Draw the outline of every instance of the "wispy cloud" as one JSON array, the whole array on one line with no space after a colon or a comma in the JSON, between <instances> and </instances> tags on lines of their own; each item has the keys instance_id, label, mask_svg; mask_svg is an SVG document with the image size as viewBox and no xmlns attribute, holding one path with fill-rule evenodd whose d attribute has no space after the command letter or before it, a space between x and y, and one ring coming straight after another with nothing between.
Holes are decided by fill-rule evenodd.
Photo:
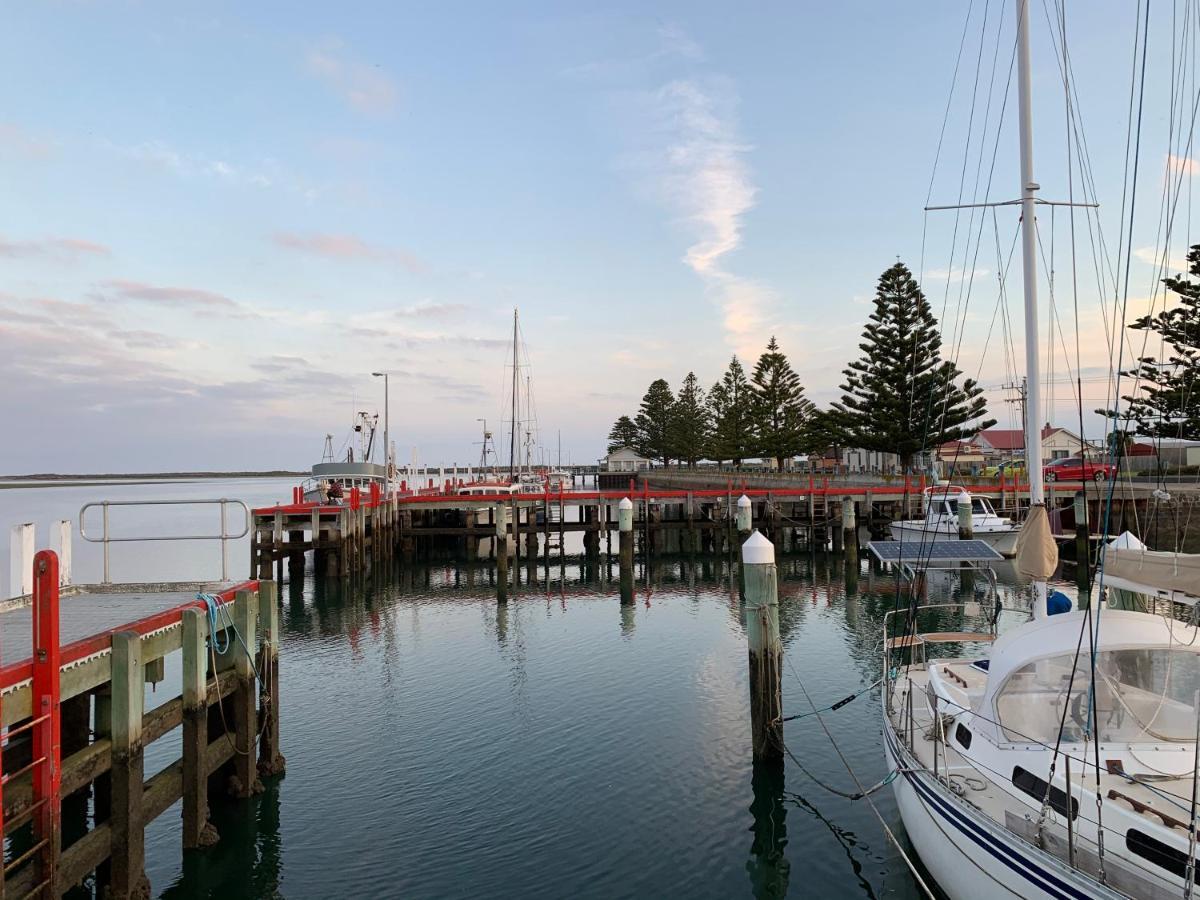
<instances>
[{"instance_id":1,"label":"wispy cloud","mask_svg":"<svg viewBox=\"0 0 1200 900\"><path fill-rule=\"evenodd\" d=\"M240 304L225 295L202 289L185 287L161 286L135 281L118 279L102 282L100 286L108 299L145 302L164 306L197 308L213 311L236 311L241 309Z\"/></svg>"},{"instance_id":2,"label":"wispy cloud","mask_svg":"<svg viewBox=\"0 0 1200 900\"><path fill-rule=\"evenodd\" d=\"M611 79L642 76L660 65L676 62L700 62L704 60L703 48L681 28L671 22L658 26L656 37L656 46L647 53L591 61L568 68L563 74L574 77Z\"/></svg>"},{"instance_id":3,"label":"wispy cloud","mask_svg":"<svg viewBox=\"0 0 1200 900\"><path fill-rule=\"evenodd\" d=\"M23 128L13 123L7 122L0 122L0 154L30 160L40 160L49 157L53 151L53 146L50 141L32 134Z\"/></svg>"},{"instance_id":4,"label":"wispy cloud","mask_svg":"<svg viewBox=\"0 0 1200 900\"><path fill-rule=\"evenodd\" d=\"M957 283L967 280L977 281L991 275L991 270L984 268L975 268L969 271L959 267L947 268L937 268L926 270L923 277L927 281L933 281Z\"/></svg>"},{"instance_id":5,"label":"wispy cloud","mask_svg":"<svg viewBox=\"0 0 1200 900\"><path fill-rule=\"evenodd\" d=\"M687 247L683 260L705 283L721 309L727 341L737 352L746 353L761 343L770 310L776 301L773 289L755 280L731 272L725 259L742 245L744 217L755 205L757 190L744 157L751 148L740 136L735 113L737 98L732 83L722 77L702 80L688 79L671 81L653 95L658 130L667 137L656 162L659 191L693 236L693 242Z\"/></svg>"},{"instance_id":6,"label":"wispy cloud","mask_svg":"<svg viewBox=\"0 0 1200 900\"><path fill-rule=\"evenodd\" d=\"M1146 247L1136 248L1133 252L1134 257L1142 262L1155 267L1164 267L1166 273L1188 273L1189 267L1186 259L1182 257L1168 256L1164 262L1164 254L1160 248L1152 246Z\"/></svg>"},{"instance_id":7,"label":"wispy cloud","mask_svg":"<svg viewBox=\"0 0 1200 900\"><path fill-rule=\"evenodd\" d=\"M404 250L370 244L353 235L323 234L303 234L283 232L274 235L273 240L279 246L305 253L332 259L396 263L413 273L425 272L428 268L421 260Z\"/></svg>"},{"instance_id":8,"label":"wispy cloud","mask_svg":"<svg viewBox=\"0 0 1200 900\"><path fill-rule=\"evenodd\" d=\"M207 178L230 186L280 190L299 195L308 202L315 200L319 192L312 185L288 172L276 159L269 158L247 163L209 155L203 152L190 152L179 149L164 141L156 139L132 144L121 144L106 140L99 142L103 148L124 158L185 178Z\"/></svg>"},{"instance_id":9,"label":"wispy cloud","mask_svg":"<svg viewBox=\"0 0 1200 900\"><path fill-rule=\"evenodd\" d=\"M369 64L349 58L341 41L331 40L321 47L309 51L306 57L306 67L310 74L322 81L338 94L355 111L374 116L383 116L391 113L396 105L398 92L395 84L389 76L383 72L378 64Z\"/></svg>"},{"instance_id":10,"label":"wispy cloud","mask_svg":"<svg viewBox=\"0 0 1200 900\"><path fill-rule=\"evenodd\" d=\"M1200 162L1193 158L1171 154L1167 154L1166 161L1166 167L1169 174L1192 176L1200 174Z\"/></svg>"},{"instance_id":11,"label":"wispy cloud","mask_svg":"<svg viewBox=\"0 0 1200 900\"><path fill-rule=\"evenodd\" d=\"M109 256L111 252L107 246L88 240L74 238L52 237L35 240L23 240L17 241L7 240L0 235L0 257L9 258L23 258L49 256L57 258L74 260L83 257Z\"/></svg>"}]
</instances>

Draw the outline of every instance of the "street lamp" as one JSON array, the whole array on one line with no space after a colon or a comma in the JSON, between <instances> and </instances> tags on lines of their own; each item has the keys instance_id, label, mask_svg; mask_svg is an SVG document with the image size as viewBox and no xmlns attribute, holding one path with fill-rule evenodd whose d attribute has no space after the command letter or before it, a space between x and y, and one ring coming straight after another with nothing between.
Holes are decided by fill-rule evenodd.
<instances>
[{"instance_id":1,"label":"street lamp","mask_svg":"<svg viewBox=\"0 0 1200 900\"><path fill-rule=\"evenodd\" d=\"M389 490L391 486L390 455L389 416L389 380L388 373L384 372L373 372L372 377L383 377L385 385L384 435L385 453L385 483Z\"/></svg>"}]
</instances>

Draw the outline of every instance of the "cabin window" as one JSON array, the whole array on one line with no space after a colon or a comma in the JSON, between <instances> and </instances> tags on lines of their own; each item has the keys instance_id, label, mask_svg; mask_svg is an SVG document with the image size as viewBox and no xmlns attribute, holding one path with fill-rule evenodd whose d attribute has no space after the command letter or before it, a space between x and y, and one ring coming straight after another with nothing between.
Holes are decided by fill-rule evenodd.
<instances>
[{"instance_id":1,"label":"cabin window","mask_svg":"<svg viewBox=\"0 0 1200 900\"><path fill-rule=\"evenodd\" d=\"M1130 829L1126 836L1126 847L1132 853L1182 878L1186 877L1187 853L1169 845L1136 829Z\"/></svg>"},{"instance_id":2,"label":"cabin window","mask_svg":"<svg viewBox=\"0 0 1200 900\"><path fill-rule=\"evenodd\" d=\"M1018 766L1013 768L1012 781L1014 786L1034 799L1041 803L1046 796L1047 782L1028 771ZM1068 808L1068 798L1064 790L1051 786L1049 794L1049 803L1052 808L1061 815L1066 815ZM1069 805L1071 819L1076 818L1078 813L1078 801L1072 797Z\"/></svg>"},{"instance_id":3,"label":"cabin window","mask_svg":"<svg viewBox=\"0 0 1200 900\"><path fill-rule=\"evenodd\" d=\"M1074 653L1038 660L1017 669L1006 678L994 701L996 717L1008 741L1052 745L1060 738L1069 743L1081 743L1088 728L1097 731L1101 743L1187 743L1195 740L1196 712L1192 705L1195 691L1200 688L1200 657L1194 648L1176 646L1172 648L1110 650L1096 654L1095 712L1091 708L1092 673L1086 648L1077 659Z\"/></svg>"},{"instance_id":4,"label":"cabin window","mask_svg":"<svg viewBox=\"0 0 1200 900\"><path fill-rule=\"evenodd\" d=\"M969 749L971 745L973 735L971 731L960 722L956 728L955 735L956 739L962 748Z\"/></svg>"}]
</instances>

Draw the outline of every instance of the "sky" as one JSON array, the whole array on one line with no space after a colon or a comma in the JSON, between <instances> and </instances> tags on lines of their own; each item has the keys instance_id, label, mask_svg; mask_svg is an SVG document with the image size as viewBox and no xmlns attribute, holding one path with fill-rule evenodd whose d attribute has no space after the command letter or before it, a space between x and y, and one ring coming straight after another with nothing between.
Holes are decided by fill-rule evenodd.
<instances>
[{"instance_id":1,"label":"sky","mask_svg":"<svg viewBox=\"0 0 1200 900\"><path fill-rule=\"evenodd\" d=\"M465 465L478 459L481 418L502 436L512 309L519 308L539 429L549 459L586 463L603 455L606 432L658 376L677 386L689 370L711 385L735 352L750 366L774 333L816 403L836 400L844 364L856 355L878 276L899 258L919 274L961 368L987 386L995 417L1011 424L1004 390L1022 349L1019 255L999 282L1017 219L1011 207L970 218L924 206L1016 196L1015 85L1004 106L1012 42L1011 3L946 1L915 4L530 3L182 4L70 2L23 6L0 33L0 424L0 473L306 468L319 459L326 432L342 447L356 409L383 412L382 369L390 373L390 431L400 460ZM1127 319L1155 303L1159 250L1175 265L1187 247L1195 164L1171 108L1172 8L1163 3L1151 24ZM1118 254L1136 6L1120 1L1067 5L1074 89L1110 260ZM1049 337L1047 418L1079 421L1069 382L1082 370L1086 411L1106 402L1106 288L1077 221L1077 288L1070 292L1069 210L1042 210L1043 290L1056 296L1043 315L1062 327ZM1034 5L1035 170L1045 198L1067 200L1065 95L1044 6ZM1161 238L1162 187L1175 172L1180 203L1169 241Z\"/></svg>"}]
</instances>

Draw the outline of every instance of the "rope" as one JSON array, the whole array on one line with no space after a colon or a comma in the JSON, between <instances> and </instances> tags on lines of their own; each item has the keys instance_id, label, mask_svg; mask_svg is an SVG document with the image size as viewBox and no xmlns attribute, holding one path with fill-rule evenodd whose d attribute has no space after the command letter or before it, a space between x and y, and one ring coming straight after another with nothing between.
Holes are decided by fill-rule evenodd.
<instances>
[{"instance_id":1,"label":"rope","mask_svg":"<svg viewBox=\"0 0 1200 900\"><path fill-rule=\"evenodd\" d=\"M255 677L262 688L262 696L265 702L272 703L273 699L269 693L269 683L266 679L270 674L271 661L268 653L263 653L263 670L261 674L254 663L254 655L247 646L229 610L230 605L214 594L197 592L196 599L204 602L208 619L210 660L217 691L217 706L225 738L235 753L244 756L253 756L257 740L265 734L271 717L267 715L262 716L263 721L256 736L245 750L238 747L235 737L226 720L223 699L221 695L217 655L229 652L232 640L228 632L232 631L246 653ZM221 642L221 631L225 631L224 643Z\"/></svg>"},{"instance_id":2,"label":"rope","mask_svg":"<svg viewBox=\"0 0 1200 900\"><path fill-rule=\"evenodd\" d=\"M859 697L880 685L883 680L882 676L871 684L863 689L819 710L814 710L809 712L797 714L781 718L782 723L801 719L823 712L830 712L835 711L847 705Z\"/></svg>"}]
</instances>

